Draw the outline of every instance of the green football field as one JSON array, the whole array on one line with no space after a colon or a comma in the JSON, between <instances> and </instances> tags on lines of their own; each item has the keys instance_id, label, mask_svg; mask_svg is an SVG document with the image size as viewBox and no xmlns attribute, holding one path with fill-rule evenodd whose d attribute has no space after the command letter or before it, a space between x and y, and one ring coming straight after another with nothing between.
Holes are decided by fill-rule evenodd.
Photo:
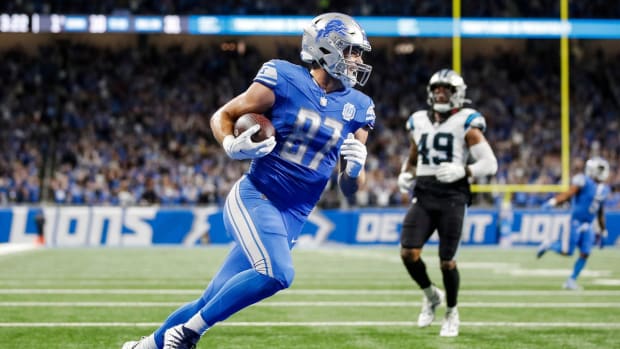
<instances>
[{"instance_id":1,"label":"green football field","mask_svg":"<svg viewBox=\"0 0 620 349\"><path fill-rule=\"evenodd\" d=\"M409 278L399 259L398 247L365 248L332 247L316 249L298 249L293 252L297 273L293 287L244 310L208 331L197 348L259 349L264 348L511 348L620 348L620 251L616 249L595 250L579 281L586 290L566 291L560 288L571 269L574 259L550 254L536 261L534 248L503 249L462 247L458 257L461 274L460 314L461 318L460 336L455 338L439 338L439 321L445 308L439 308L439 317L431 327L419 330L415 325L421 302L421 293ZM59 348L119 349L124 341L147 335L176 307L198 297L225 256L227 247L179 248L139 248L41 249L0 256L0 349ZM424 257L432 279L441 286L436 247L425 251Z\"/></svg>"}]
</instances>

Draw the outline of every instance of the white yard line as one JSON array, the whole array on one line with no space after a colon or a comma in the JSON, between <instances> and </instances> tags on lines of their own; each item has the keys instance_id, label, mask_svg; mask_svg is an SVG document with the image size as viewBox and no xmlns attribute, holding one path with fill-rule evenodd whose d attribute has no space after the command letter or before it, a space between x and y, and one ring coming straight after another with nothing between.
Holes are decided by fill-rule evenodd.
<instances>
[{"instance_id":1,"label":"white yard line","mask_svg":"<svg viewBox=\"0 0 620 349\"><path fill-rule=\"evenodd\" d=\"M198 295L202 293L202 290L164 289L0 289L0 294L16 294L20 295L33 294L76 294L91 295L102 294L125 295Z\"/></svg>"},{"instance_id":2,"label":"white yard line","mask_svg":"<svg viewBox=\"0 0 620 349\"><path fill-rule=\"evenodd\" d=\"M459 261L458 264L459 269L478 270L488 270L498 274L507 274L515 276L545 277L563 275L569 275L572 269L558 268L559 269L531 268L523 269L520 263L516 262L475 262ZM389 254L373 253L372 251L361 249L332 249L326 248L324 249L317 249L315 253L333 256L335 255L354 259L375 260L394 263L398 264L402 264L401 258L393 254ZM591 277L608 277L614 273L609 270L599 270L585 269L581 275Z\"/></svg>"},{"instance_id":3,"label":"white yard line","mask_svg":"<svg viewBox=\"0 0 620 349\"><path fill-rule=\"evenodd\" d=\"M95 287L108 286L112 284L116 287L143 287L151 285L159 286L162 285L162 280L125 280L104 278L98 279L75 279L71 280L53 279L4 279L0 278L0 286L27 287L48 287L57 285L62 282L63 285L71 285L71 287ZM185 279L178 282L177 280L173 281L178 288L181 285L189 287L197 285L203 285L206 281L203 279L199 279L193 280L189 279Z\"/></svg>"},{"instance_id":4,"label":"white yard line","mask_svg":"<svg viewBox=\"0 0 620 349\"><path fill-rule=\"evenodd\" d=\"M23 252L29 251L40 248L41 247L32 243L0 243L0 256L5 255L13 254Z\"/></svg>"},{"instance_id":5,"label":"white yard line","mask_svg":"<svg viewBox=\"0 0 620 349\"><path fill-rule=\"evenodd\" d=\"M38 289L6 288L0 290L0 294L82 294L86 295L95 294L138 295L199 295L204 291L197 289ZM459 295L480 296L550 296L554 297L561 296L620 296L620 290L587 290L577 291L555 290L460 290ZM420 296L420 291L415 289L407 290L401 290L379 289L371 290L349 289L287 289L278 294L299 295L411 295Z\"/></svg>"},{"instance_id":6,"label":"white yard line","mask_svg":"<svg viewBox=\"0 0 620 349\"><path fill-rule=\"evenodd\" d=\"M596 279L592 281L593 284L609 286L620 286L620 279Z\"/></svg>"},{"instance_id":7,"label":"white yard line","mask_svg":"<svg viewBox=\"0 0 620 349\"><path fill-rule=\"evenodd\" d=\"M381 321L350 321L346 322L222 322L216 326L235 327L416 327L418 323L409 321L397 321L393 322ZM554 328L590 328L613 329L620 329L620 323L566 322L460 322L461 327L510 327L533 328L549 327ZM128 322L4 322L0 322L0 328L29 327L141 327L157 327L162 324L158 322L142 322L138 323Z\"/></svg>"},{"instance_id":8,"label":"white yard line","mask_svg":"<svg viewBox=\"0 0 620 349\"><path fill-rule=\"evenodd\" d=\"M125 308L130 307L169 307L182 305L184 302L83 302L70 302L62 301L56 302L40 301L14 301L10 302L0 302L0 307L121 307ZM460 302L458 307L479 308L591 308L620 308L620 303L616 302L556 302L552 303L544 302L536 302L532 303L524 302ZM388 301L378 302L358 302L336 301L267 301L251 305L254 307L362 307L417 307L421 306L422 302L392 302Z\"/></svg>"}]
</instances>

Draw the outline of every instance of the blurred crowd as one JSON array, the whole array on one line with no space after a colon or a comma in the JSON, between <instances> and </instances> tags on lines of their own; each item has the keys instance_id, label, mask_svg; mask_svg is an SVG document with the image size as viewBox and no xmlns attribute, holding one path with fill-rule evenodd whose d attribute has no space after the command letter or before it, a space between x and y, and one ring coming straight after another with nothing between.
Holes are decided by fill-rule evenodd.
<instances>
[{"instance_id":1,"label":"blurred crowd","mask_svg":"<svg viewBox=\"0 0 620 349\"><path fill-rule=\"evenodd\" d=\"M337 1L325 0L306 1L284 0L246 0L224 1L176 0L107 0L93 1L71 0L17 0L1 2L0 12L49 14L54 13L86 13L109 14L125 13L158 15L169 14L272 15L315 15L320 13L334 11L347 13L356 16L389 16L448 17L452 15L451 1L417 0L385 1L377 0L341 0ZM560 0L463 0L461 14L466 17L560 17ZM569 1L569 16L573 18L620 18L620 3L606 0L589 0L587 1Z\"/></svg>"},{"instance_id":2,"label":"blurred crowd","mask_svg":"<svg viewBox=\"0 0 620 349\"><path fill-rule=\"evenodd\" d=\"M160 51L147 44L113 50L65 41L56 41L31 55L17 48L0 53L0 77L0 142L3 151L0 157L0 203L23 203L50 202L62 204L159 204L163 205L220 204L231 186L247 168L249 163L229 160L214 140L208 125L209 116L220 106L247 87L263 62L274 57L264 57L251 45L243 52L221 50L219 45L203 46L187 51L174 45ZM500 162L499 172L488 183L551 184L561 181L560 82L556 41L538 41L527 43L526 54L498 49L491 55L466 59L462 65L472 105L486 117L488 127L486 134ZM396 180L409 145L404 126L409 114L426 106L426 85L433 71L450 66L451 55L419 49L410 54L398 55L388 48L375 48L366 61L374 66L370 82L362 89L375 100L378 122L369 139L368 181L356 196L356 206L400 206L408 199L399 193ZM619 92L620 71L612 69L618 58L583 50L576 41L572 46L570 128L571 174L581 171L585 158L602 155L612 163L611 184L615 191L608 207L620 208L620 158ZM333 180L319 203L324 208L341 207L343 200ZM512 199L516 207L529 207L539 204L551 194L517 194ZM297 46L279 48L278 57L299 63ZM476 194L476 204L491 205L502 199L502 194Z\"/></svg>"}]
</instances>

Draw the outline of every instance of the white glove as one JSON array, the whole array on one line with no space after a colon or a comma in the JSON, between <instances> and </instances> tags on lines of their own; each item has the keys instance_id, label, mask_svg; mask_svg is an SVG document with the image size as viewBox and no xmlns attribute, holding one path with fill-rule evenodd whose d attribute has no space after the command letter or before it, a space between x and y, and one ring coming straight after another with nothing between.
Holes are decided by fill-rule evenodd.
<instances>
[{"instance_id":1,"label":"white glove","mask_svg":"<svg viewBox=\"0 0 620 349\"><path fill-rule=\"evenodd\" d=\"M413 189L413 187L415 183L415 178L413 174L409 172L401 172L398 177L397 183L398 183L399 190L402 194L406 194Z\"/></svg>"},{"instance_id":2,"label":"white glove","mask_svg":"<svg viewBox=\"0 0 620 349\"><path fill-rule=\"evenodd\" d=\"M439 165L439 167L435 174L437 179L441 182L447 183L451 183L463 178L466 174L464 166L448 162L444 162Z\"/></svg>"},{"instance_id":3,"label":"white glove","mask_svg":"<svg viewBox=\"0 0 620 349\"><path fill-rule=\"evenodd\" d=\"M251 136L260 130L260 125L256 124L249 128L238 136L228 135L223 140L222 145L225 151L230 158L237 160L252 159L262 157L270 153L276 145L275 136L272 136L260 142L254 142L251 140Z\"/></svg>"},{"instance_id":4,"label":"white glove","mask_svg":"<svg viewBox=\"0 0 620 349\"><path fill-rule=\"evenodd\" d=\"M353 134L350 133L343 143L340 149L341 150L341 154L347 162L346 166L345 171L349 177L353 178L357 178L364 166L366 160L367 154L366 146L358 140L354 138Z\"/></svg>"}]
</instances>

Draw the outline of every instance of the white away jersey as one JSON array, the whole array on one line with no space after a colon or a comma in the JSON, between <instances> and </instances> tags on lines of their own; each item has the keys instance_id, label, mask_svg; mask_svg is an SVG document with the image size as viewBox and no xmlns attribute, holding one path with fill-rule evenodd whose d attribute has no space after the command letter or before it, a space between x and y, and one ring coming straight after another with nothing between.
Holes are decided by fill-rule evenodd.
<instances>
[{"instance_id":1,"label":"white away jersey","mask_svg":"<svg viewBox=\"0 0 620 349\"><path fill-rule=\"evenodd\" d=\"M465 135L470 128L478 128L484 131L486 127L486 122L483 116L476 110L469 108L464 108L450 116L443 123L433 123L429 116L429 112L425 110L417 111L410 116L407 122L406 127L410 137L417 144L418 156L416 170L416 177L427 176L434 176L439 164L443 162L449 162L465 166L468 160L469 152L465 140Z\"/></svg>"}]
</instances>

